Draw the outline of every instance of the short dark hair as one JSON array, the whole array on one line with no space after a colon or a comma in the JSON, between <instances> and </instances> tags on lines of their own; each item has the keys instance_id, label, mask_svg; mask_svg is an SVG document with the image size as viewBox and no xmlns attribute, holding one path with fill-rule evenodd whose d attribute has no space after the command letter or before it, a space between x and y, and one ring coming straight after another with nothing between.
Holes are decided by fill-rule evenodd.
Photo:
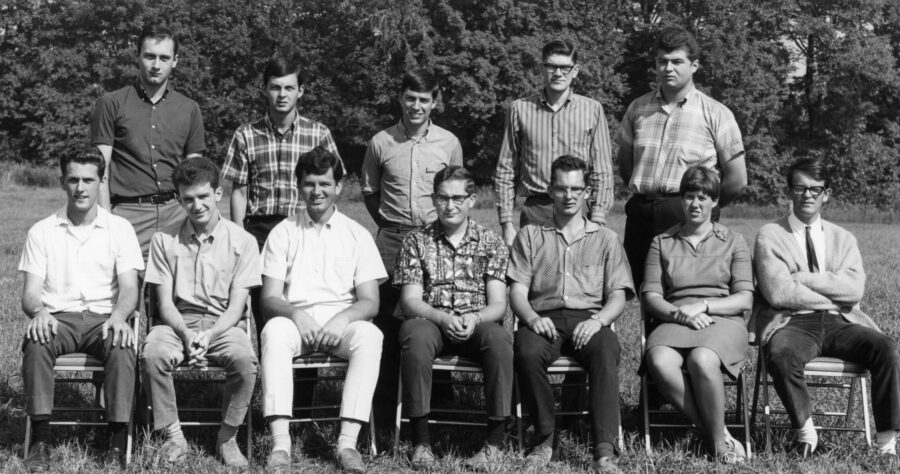
<instances>
[{"instance_id":1,"label":"short dark hair","mask_svg":"<svg viewBox=\"0 0 900 474\"><path fill-rule=\"evenodd\" d=\"M94 146L84 144L62 152L59 161L60 172L62 177L66 176L68 166L70 163L87 164L92 164L96 166L98 171L98 176L101 180L104 176L106 166L104 157L98 149Z\"/></svg>"},{"instance_id":2,"label":"short dark hair","mask_svg":"<svg viewBox=\"0 0 900 474\"><path fill-rule=\"evenodd\" d=\"M654 51L661 50L668 53L682 48L686 50L688 59L692 61L699 59L700 53L700 48L695 38L691 33L684 29L679 27L665 27L658 35L654 45Z\"/></svg>"},{"instance_id":3,"label":"short dark hair","mask_svg":"<svg viewBox=\"0 0 900 474\"><path fill-rule=\"evenodd\" d=\"M201 185L208 182L214 190L219 187L219 180L220 170L210 159L203 157L193 157L181 161L174 169L172 173L172 180L178 192L181 186L189 187L195 185Z\"/></svg>"},{"instance_id":4,"label":"short dark hair","mask_svg":"<svg viewBox=\"0 0 900 474\"><path fill-rule=\"evenodd\" d=\"M433 99L437 99L440 91L440 79L429 69L420 68L407 71L403 76L401 83L400 93L402 94L407 90L420 93L430 93Z\"/></svg>"},{"instance_id":5,"label":"short dark hair","mask_svg":"<svg viewBox=\"0 0 900 474\"><path fill-rule=\"evenodd\" d=\"M787 182L789 187L795 185L793 181L795 173L801 172L818 181L824 181L824 188L829 188L831 184L831 175L827 165L823 159L818 157L804 157L798 159L791 164L786 174Z\"/></svg>"},{"instance_id":6,"label":"short dark hair","mask_svg":"<svg viewBox=\"0 0 900 474\"><path fill-rule=\"evenodd\" d=\"M680 195L683 196L689 192L700 192L714 200L718 200L720 193L720 179L718 174L715 170L702 166L694 166L685 170L680 183Z\"/></svg>"},{"instance_id":7,"label":"short dark hair","mask_svg":"<svg viewBox=\"0 0 900 474\"><path fill-rule=\"evenodd\" d=\"M162 41L166 39L171 39L173 43L173 52L177 56L179 44L177 39L171 30L164 26L158 25L146 25L142 30L139 36L137 44L137 52L140 56L145 40L149 39L153 39L157 41Z\"/></svg>"},{"instance_id":8,"label":"short dark hair","mask_svg":"<svg viewBox=\"0 0 900 474\"><path fill-rule=\"evenodd\" d=\"M341 161L333 153L321 146L316 147L300 156L295 171L295 175L299 185L304 175L310 174L315 175L324 175L331 168L335 183L339 183L343 176L343 166Z\"/></svg>"},{"instance_id":9,"label":"short dark hair","mask_svg":"<svg viewBox=\"0 0 900 474\"><path fill-rule=\"evenodd\" d=\"M550 55L556 55L571 56L573 63L578 64L578 52L573 43L561 40L552 40L545 44L542 49L542 60L546 60Z\"/></svg>"},{"instance_id":10,"label":"short dark hair","mask_svg":"<svg viewBox=\"0 0 900 474\"><path fill-rule=\"evenodd\" d=\"M440 185L445 181L458 180L464 180L466 183L465 189L467 194L471 195L476 192L475 183L471 173L467 171L464 167L456 165L452 165L443 168L435 174L433 184L433 192L437 193Z\"/></svg>"},{"instance_id":11,"label":"short dark hair","mask_svg":"<svg viewBox=\"0 0 900 474\"><path fill-rule=\"evenodd\" d=\"M585 185L589 186L589 172L590 172L588 164L583 160L570 155L563 155L554 160L551 166L551 184L553 184L557 170L558 172L582 171Z\"/></svg>"},{"instance_id":12,"label":"short dark hair","mask_svg":"<svg viewBox=\"0 0 900 474\"><path fill-rule=\"evenodd\" d=\"M305 78L300 61L295 58L280 56L275 56L269 60L264 69L262 79L263 88L266 88L270 79L274 77L277 78L293 74L297 74L298 85L303 85L305 82Z\"/></svg>"}]
</instances>

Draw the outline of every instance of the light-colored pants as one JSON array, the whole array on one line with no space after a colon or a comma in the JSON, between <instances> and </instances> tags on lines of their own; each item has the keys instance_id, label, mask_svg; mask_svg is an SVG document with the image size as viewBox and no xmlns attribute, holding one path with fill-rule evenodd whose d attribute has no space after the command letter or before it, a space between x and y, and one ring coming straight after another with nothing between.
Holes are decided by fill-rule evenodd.
<instances>
[{"instance_id":1,"label":"light-colored pants","mask_svg":"<svg viewBox=\"0 0 900 474\"><path fill-rule=\"evenodd\" d=\"M226 373L223 395L223 423L232 426L239 426L245 418L251 399L258 371L258 361L243 323L231 328L210 342L206 355L207 359L210 363L224 368ZM184 343L171 327L166 325L156 325L148 334L141 353L141 358L147 391L153 408L154 429L160 429L179 421L173 377L173 370L185 360ZM197 331L209 329L215 322L215 318L185 314L183 319L189 328Z\"/></svg>"},{"instance_id":2,"label":"light-colored pants","mask_svg":"<svg viewBox=\"0 0 900 474\"><path fill-rule=\"evenodd\" d=\"M383 335L373 323L366 321L356 321L349 324L342 335L338 345L330 354L349 361L344 383L340 413L340 418L369 422L372 400L379 372ZM265 417L276 416L291 416L292 412L293 393L292 358L313 352L311 348L305 346L293 321L285 317L275 317L268 321L262 332L261 354L263 398L263 413Z\"/></svg>"}]
</instances>

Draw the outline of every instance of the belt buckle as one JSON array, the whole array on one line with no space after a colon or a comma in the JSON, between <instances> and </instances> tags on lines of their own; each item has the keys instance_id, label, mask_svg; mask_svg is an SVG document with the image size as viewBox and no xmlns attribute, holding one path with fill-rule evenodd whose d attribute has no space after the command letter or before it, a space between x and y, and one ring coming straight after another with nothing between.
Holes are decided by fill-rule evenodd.
<instances>
[{"instance_id":1,"label":"belt buckle","mask_svg":"<svg viewBox=\"0 0 900 474\"><path fill-rule=\"evenodd\" d=\"M149 202L152 204L156 205L163 204L169 200L164 198L168 197L165 195L155 194L150 196L149 197Z\"/></svg>"}]
</instances>

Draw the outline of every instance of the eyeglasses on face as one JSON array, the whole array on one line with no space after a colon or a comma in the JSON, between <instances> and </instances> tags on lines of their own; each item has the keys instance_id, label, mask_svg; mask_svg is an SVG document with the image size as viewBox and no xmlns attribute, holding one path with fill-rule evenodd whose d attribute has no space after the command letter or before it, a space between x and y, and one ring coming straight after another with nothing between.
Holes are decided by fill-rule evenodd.
<instances>
[{"instance_id":1,"label":"eyeglasses on face","mask_svg":"<svg viewBox=\"0 0 900 474\"><path fill-rule=\"evenodd\" d=\"M820 196L824 192L826 188L822 186L814 186L810 187L799 185L793 185L791 189L792 194L799 196L805 195L806 192L809 191L812 197L816 198Z\"/></svg>"},{"instance_id":2,"label":"eyeglasses on face","mask_svg":"<svg viewBox=\"0 0 900 474\"><path fill-rule=\"evenodd\" d=\"M552 185L554 186L550 186L550 192L556 195L563 196L569 195L570 193L577 196L581 194L585 191L586 187L571 187Z\"/></svg>"},{"instance_id":3,"label":"eyeglasses on face","mask_svg":"<svg viewBox=\"0 0 900 474\"><path fill-rule=\"evenodd\" d=\"M543 67L546 72L552 74L558 70L562 75L567 76L572 72L576 65L561 65L548 63L544 63Z\"/></svg>"},{"instance_id":4,"label":"eyeglasses on face","mask_svg":"<svg viewBox=\"0 0 900 474\"><path fill-rule=\"evenodd\" d=\"M432 194L437 204L442 205L446 205L452 201L455 205L459 206L463 205L468 198L472 196L471 194L461 195L454 195L450 196L441 194Z\"/></svg>"}]
</instances>

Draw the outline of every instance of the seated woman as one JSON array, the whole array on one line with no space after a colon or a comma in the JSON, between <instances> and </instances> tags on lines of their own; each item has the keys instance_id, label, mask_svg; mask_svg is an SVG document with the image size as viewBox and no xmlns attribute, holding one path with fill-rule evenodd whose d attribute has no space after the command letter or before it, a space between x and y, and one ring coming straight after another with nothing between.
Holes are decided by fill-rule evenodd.
<instances>
[{"instance_id":1,"label":"seated woman","mask_svg":"<svg viewBox=\"0 0 900 474\"><path fill-rule=\"evenodd\" d=\"M746 458L745 450L728 432L724 424L725 399L722 369L734 378L740 373L748 345L748 335L742 313L751 308L753 285L749 250L742 236L711 220L712 211L718 204L720 182L717 173L706 168L694 167L686 171L680 184L684 221L654 238L647 257L641 304L655 327L648 336L642 370L648 370L660 393L689 419L702 433L720 462L731 464L743 462Z\"/></svg>"}]
</instances>

